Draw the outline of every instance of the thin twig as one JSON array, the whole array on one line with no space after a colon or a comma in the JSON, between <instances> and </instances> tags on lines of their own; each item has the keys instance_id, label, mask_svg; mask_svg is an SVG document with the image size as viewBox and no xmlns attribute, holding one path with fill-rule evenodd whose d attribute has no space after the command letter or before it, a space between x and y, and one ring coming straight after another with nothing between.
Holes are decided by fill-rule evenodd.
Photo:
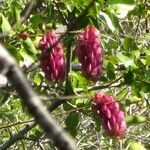
<instances>
[{"instance_id":1,"label":"thin twig","mask_svg":"<svg viewBox=\"0 0 150 150\"><path fill-rule=\"evenodd\" d=\"M111 85L112 85L117 82L124 77L122 76L118 78L112 82L108 84L100 86L93 86L88 88L87 91L90 91L104 89L110 87L111 86L111 87L119 87L120 86L125 84L123 83L121 83L117 85L113 86L112 86ZM75 89L76 92L79 93L85 91L81 88L79 88Z\"/></svg>"},{"instance_id":2,"label":"thin twig","mask_svg":"<svg viewBox=\"0 0 150 150\"><path fill-rule=\"evenodd\" d=\"M67 55L66 53L67 58L66 67L66 81L65 90L65 94L67 95L71 94L69 92L68 86L70 88L69 86L70 82L69 84L70 81L69 74L71 70L71 65L72 55L71 44L69 44L67 50Z\"/></svg>"},{"instance_id":3,"label":"thin twig","mask_svg":"<svg viewBox=\"0 0 150 150\"><path fill-rule=\"evenodd\" d=\"M1 126L0 125L0 130L6 128L7 128L18 125L25 124L30 123L28 122L33 122L35 120L33 119L25 121L23 121L21 123L21 121L14 123L9 124Z\"/></svg>"}]
</instances>

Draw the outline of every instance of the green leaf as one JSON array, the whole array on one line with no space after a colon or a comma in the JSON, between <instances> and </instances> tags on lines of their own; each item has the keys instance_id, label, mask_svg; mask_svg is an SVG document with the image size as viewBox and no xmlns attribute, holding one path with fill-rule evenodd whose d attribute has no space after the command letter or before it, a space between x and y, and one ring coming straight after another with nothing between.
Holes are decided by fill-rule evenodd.
<instances>
[{"instance_id":1,"label":"green leaf","mask_svg":"<svg viewBox=\"0 0 150 150\"><path fill-rule=\"evenodd\" d=\"M147 55L146 58L146 65L150 66L150 55Z\"/></svg>"},{"instance_id":2,"label":"green leaf","mask_svg":"<svg viewBox=\"0 0 150 150\"><path fill-rule=\"evenodd\" d=\"M0 24L2 31L3 32L7 32L11 31L11 26L6 17L1 13L0 14L0 18L1 26Z\"/></svg>"},{"instance_id":3,"label":"green leaf","mask_svg":"<svg viewBox=\"0 0 150 150\"><path fill-rule=\"evenodd\" d=\"M73 109L71 108L73 107L66 103L63 104L63 109L66 111Z\"/></svg>"},{"instance_id":4,"label":"green leaf","mask_svg":"<svg viewBox=\"0 0 150 150\"><path fill-rule=\"evenodd\" d=\"M103 16L108 26L113 33L115 30L114 24L113 23L111 19L108 14L107 14L103 12L102 11L100 15Z\"/></svg>"},{"instance_id":5,"label":"green leaf","mask_svg":"<svg viewBox=\"0 0 150 150\"><path fill-rule=\"evenodd\" d=\"M134 9L134 5L122 4L111 4L113 5L109 5L108 7L110 11L111 12L117 16L119 18L125 18L128 14L128 12Z\"/></svg>"},{"instance_id":6,"label":"green leaf","mask_svg":"<svg viewBox=\"0 0 150 150\"><path fill-rule=\"evenodd\" d=\"M135 96L131 97L130 99L126 99L125 104L126 102L126 106L130 106L131 104L135 104L139 102L141 102L141 98L139 98Z\"/></svg>"},{"instance_id":7,"label":"green leaf","mask_svg":"<svg viewBox=\"0 0 150 150\"><path fill-rule=\"evenodd\" d=\"M128 92L129 92L127 88L123 90L119 90L121 91L116 95L117 99L121 100L125 99L126 95L127 97Z\"/></svg>"},{"instance_id":8,"label":"green leaf","mask_svg":"<svg viewBox=\"0 0 150 150\"><path fill-rule=\"evenodd\" d=\"M67 118L66 118L65 122L67 129L72 136L75 137L77 134L77 130L76 129L79 123L79 114L75 112L71 112Z\"/></svg>"},{"instance_id":9,"label":"green leaf","mask_svg":"<svg viewBox=\"0 0 150 150\"><path fill-rule=\"evenodd\" d=\"M123 46L125 50L129 52L133 50L137 50L138 48L135 41L131 38L130 37L126 37L123 42Z\"/></svg>"},{"instance_id":10,"label":"green leaf","mask_svg":"<svg viewBox=\"0 0 150 150\"><path fill-rule=\"evenodd\" d=\"M109 0L107 1L109 5L116 4L128 4L129 5L134 4L134 0Z\"/></svg>"},{"instance_id":11,"label":"green leaf","mask_svg":"<svg viewBox=\"0 0 150 150\"><path fill-rule=\"evenodd\" d=\"M65 121L66 127L70 129L72 128L76 128L78 126L79 120L79 114L75 112L71 112L68 116Z\"/></svg>"},{"instance_id":12,"label":"green leaf","mask_svg":"<svg viewBox=\"0 0 150 150\"><path fill-rule=\"evenodd\" d=\"M30 19L30 20L32 24L32 25L33 28L37 28L39 24L43 23L44 19L43 19L42 15L38 14L34 16Z\"/></svg>"},{"instance_id":13,"label":"green leaf","mask_svg":"<svg viewBox=\"0 0 150 150\"><path fill-rule=\"evenodd\" d=\"M108 62L107 66L106 70L107 68L106 72L107 76L110 80L114 80L115 78L115 70L114 65L110 62Z\"/></svg>"},{"instance_id":14,"label":"green leaf","mask_svg":"<svg viewBox=\"0 0 150 150\"><path fill-rule=\"evenodd\" d=\"M115 79L115 74L113 70L108 70L106 71L108 79L113 80Z\"/></svg>"},{"instance_id":15,"label":"green leaf","mask_svg":"<svg viewBox=\"0 0 150 150\"><path fill-rule=\"evenodd\" d=\"M145 6L145 4L137 4L134 9L129 12L128 15L129 16L134 15L135 16L139 16L139 15L144 17L147 13L148 11Z\"/></svg>"},{"instance_id":16,"label":"green leaf","mask_svg":"<svg viewBox=\"0 0 150 150\"><path fill-rule=\"evenodd\" d=\"M124 82L128 85L132 85L134 82L134 75L130 70L129 72L124 74Z\"/></svg>"},{"instance_id":17,"label":"green leaf","mask_svg":"<svg viewBox=\"0 0 150 150\"><path fill-rule=\"evenodd\" d=\"M11 10L13 21L14 23L18 23L20 20L21 7L19 3L16 1L14 1L12 6Z\"/></svg>"},{"instance_id":18,"label":"green leaf","mask_svg":"<svg viewBox=\"0 0 150 150\"><path fill-rule=\"evenodd\" d=\"M115 71L115 69L114 65L110 62L108 62L107 67L108 71L109 70Z\"/></svg>"},{"instance_id":19,"label":"green leaf","mask_svg":"<svg viewBox=\"0 0 150 150\"><path fill-rule=\"evenodd\" d=\"M125 117L125 119L128 125L130 125L142 123L146 122L147 120L144 116L140 116L128 115L129 116Z\"/></svg>"},{"instance_id":20,"label":"green leaf","mask_svg":"<svg viewBox=\"0 0 150 150\"><path fill-rule=\"evenodd\" d=\"M34 78L34 82L38 84L42 82L41 78L37 76L35 77Z\"/></svg>"},{"instance_id":21,"label":"green leaf","mask_svg":"<svg viewBox=\"0 0 150 150\"><path fill-rule=\"evenodd\" d=\"M24 65L28 67L29 65L35 61L36 57L36 56L31 53L31 52L26 49L22 47L21 46L20 53L24 60L23 59L22 65Z\"/></svg>"},{"instance_id":22,"label":"green leaf","mask_svg":"<svg viewBox=\"0 0 150 150\"><path fill-rule=\"evenodd\" d=\"M21 61L23 61L24 60L20 53L17 51L19 51L15 46L11 45L5 45L6 49L10 52L13 57L15 57L18 62Z\"/></svg>"},{"instance_id":23,"label":"green leaf","mask_svg":"<svg viewBox=\"0 0 150 150\"><path fill-rule=\"evenodd\" d=\"M31 54L37 54L37 51L34 45L34 44L30 38L28 38L23 41L23 45L26 51L30 54L31 51Z\"/></svg>"},{"instance_id":24,"label":"green leaf","mask_svg":"<svg viewBox=\"0 0 150 150\"><path fill-rule=\"evenodd\" d=\"M84 102L85 104L84 99L78 99L74 102L76 102L76 106L80 107L84 106Z\"/></svg>"},{"instance_id":25,"label":"green leaf","mask_svg":"<svg viewBox=\"0 0 150 150\"><path fill-rule=\"evenodd\" d=\"M135 66L135 64L133 58L131 58L127 56L120 53L116 55L118 56L117 57L120 61L121 62L123 63L126 68L128 68L130 66Z\"/></svg>"},{"instance_id":26,"label":"green leaf","mask_svg":"<svg viewBox=\"0 0 150 150\"><path fill-rule=\"evenodd\" d=\"M96 111L93 111L92 114L93 114L93 118L95 123L95 130L99 132L101 128L101 123L102 125L101 120L99 116Z\"/></svg>"},{"instance_id":27,"label":"green leaf","mask_svg":"<svg viewBox=\"0 0 150 150\"><path fill-rule=\"evenodd\" d=\"M66 93L71 95L74 94L73 85L72 87L71 77L68 77L68 80L66 84Z\"/></svg>"},{"instance_id":28,"label":"green leaf","mask_svg":"<svg viewBox=\"0 0 150 150\"><path fill-rule=\"evenodd\" d=\"M129 143L129 146L127 150L146 150L143 144L142 144L138 142L133 142Z\"/></svg>"}]
</instances>

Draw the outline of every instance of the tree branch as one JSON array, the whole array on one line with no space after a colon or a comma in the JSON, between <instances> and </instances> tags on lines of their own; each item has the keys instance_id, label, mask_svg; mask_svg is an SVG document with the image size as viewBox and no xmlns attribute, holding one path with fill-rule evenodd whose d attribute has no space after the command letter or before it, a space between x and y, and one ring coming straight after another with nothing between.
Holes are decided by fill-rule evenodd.
<instances>
[{"instance_id":1,"label":"tree branch","mask_svg":"<svg viewBox=\"0 0 150 150\"><path fill-rule=\"evenodd\" d=\"M15 61L5 49L0 45L0 52L1 50L0 57L0 69L1 69L3 74L5 74L8 79L13 83L18 93L21 97L23 101L23 102L27 107L29 111L35 118L35 119L47 134L48 136L48 138L52 139L52 140L58 149L65 150L74 150L76 149L74 144L71 139L67 136L61 128L57 126L56 122L50 117L48 111L46 110L45 109L39 98L32 89L29 85L22 72L18 66L17 65Z\"/></svg>"}]
</instances>

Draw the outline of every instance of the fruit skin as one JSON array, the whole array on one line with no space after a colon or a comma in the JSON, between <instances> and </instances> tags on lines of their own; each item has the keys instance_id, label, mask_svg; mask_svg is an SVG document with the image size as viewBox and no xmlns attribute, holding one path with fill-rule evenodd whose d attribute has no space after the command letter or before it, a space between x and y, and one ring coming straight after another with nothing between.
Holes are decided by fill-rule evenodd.
<instances>
[{"instance_id":1,"label":"fruit skin","mask_svg":"<svg viewBox=\"0 0 150 150\"><path fill-rule=\"evenodd\" d=\"M102 120L102 124L104 129L107 134L116 138L124 138L126 133L126 127L127 129L126 123L124 119L124 112L120 110L120 108L118 102L111 96L103 94L105 93L99 92L98 92L94 98L91 100L96 104L92 107L94 110L98 110L99 116Z\"/></svg>"},{"instance_id":2,"label":"fruit skin","mask_svg":"<svg viewBox=\"0 0 150 150\"><path fill-rule=\"evenodd\" d=\"M30 36L29 35L27 32L21 32L18 36L23 39L25 39Z\"/></svg>"},{"instance_id":3,"label":"fruit skin","mask_svg":"<svg viewBox=\"0 0 150 150\"><path fill-rule=\"evenodd\" d=\"M43 36L41 40L39 42L39 47L42 51L42 57L40 59L40 65L42 69L42 70L45 74L45 78L50 81L57 82L63 81L65 77L65 67L64 54L62 44L58 41L58 37L56 36L55 31L56 30L52 29L44 35ZM50 49L51 48L53 49Z\"/></svg>"},{"instance_id":4,"label":"fruit skin","mask_svg":"<svg viewBox=\"0 0 150 150\"><path fill-rule=\"evenodd\" d=\"M91 26L87 26L84 32L79 34L77 38L77 44L76 51L78 59L82 66L82 71L85 76L93 81L97 81L101 75L102 71L102 47L100 43L100 33L95 27Z\"/></svg>"}]
</instances>

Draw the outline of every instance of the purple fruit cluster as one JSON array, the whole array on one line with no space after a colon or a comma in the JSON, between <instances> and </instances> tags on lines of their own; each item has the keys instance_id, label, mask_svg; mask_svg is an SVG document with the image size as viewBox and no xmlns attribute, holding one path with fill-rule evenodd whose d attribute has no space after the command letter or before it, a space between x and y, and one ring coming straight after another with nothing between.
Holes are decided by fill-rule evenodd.
<instances>
[{"instance_id":1,"label":"purple fruit cluster","mask_svg":"<svg viewBox=\"0 0 150 150\"><path fill-rule=\"evenodd\" d=\"M82 67L82 71L85 76L93 81L94 81L98 80L101 75L102 71L102 47L100 41L100 33L96 28L91 26L87 26L84 32L78 35L77 42L77 47L76 49L78 58L80 63L81 63Z\"/></svg>"},{"instance_id":2,"label":"purple fruit cluster","mask_svg":"<svg viewBox=\"0 0 150 150\"><path fill-rule=\"evenodd\" d=\"M90 26L87 26L84 32L83 32L78 35L76 49L78 59L82 66L82 71L84 76L93 81L97 81L101 75L102 71L102 47L100 43L100 34L98 30L94 27ZM51 30L43 36L39 43L39 47L42 51L43 49L42 56L45 56L40 59L42 69L45 74L46 79L57 82L63 80L65 76L65 64L63 50L62 45L59 41L58 43L58 38L55 32L55 30ZM47 49L51 48L52 47L53 47L52 52L50 49L47 53Z\"/></svg>"},{"instance_id":3,"label":"purple fruit cluster","mask_svg":"<svg viewBox=\"0 0 150 150\"><path fill-rule=\"evenodd\" d=\"M59 82L63 80L65 76L65 64L63 48L61 43L59 42L58 41L58 37L56 35L55 30L51 30L43 36L39 43L39 48L43 50L42 53L42 57L40 59L40 64L42 69L45 74L45 78L48 80L52 81ZM51 47L52 49L48 51Z\"/></svg>"},{"instance_id":4,"label":"purple fruit cluster","mask_svg":"<svg viewBox=\"0 0 150 150\"><path fill-rule=\"evenodd\" d=\"M124 119L124 112L120 110L120 108L118 102L111 96L103 94L105 93L99 92L98 92L94 98L91 100L96 104L93 107L93 109L98 110L99 116L102 120L102 124L104 129L106 133L117 138L124 138L126 133L126 123Z\"/></svg>"}]
</instances>

